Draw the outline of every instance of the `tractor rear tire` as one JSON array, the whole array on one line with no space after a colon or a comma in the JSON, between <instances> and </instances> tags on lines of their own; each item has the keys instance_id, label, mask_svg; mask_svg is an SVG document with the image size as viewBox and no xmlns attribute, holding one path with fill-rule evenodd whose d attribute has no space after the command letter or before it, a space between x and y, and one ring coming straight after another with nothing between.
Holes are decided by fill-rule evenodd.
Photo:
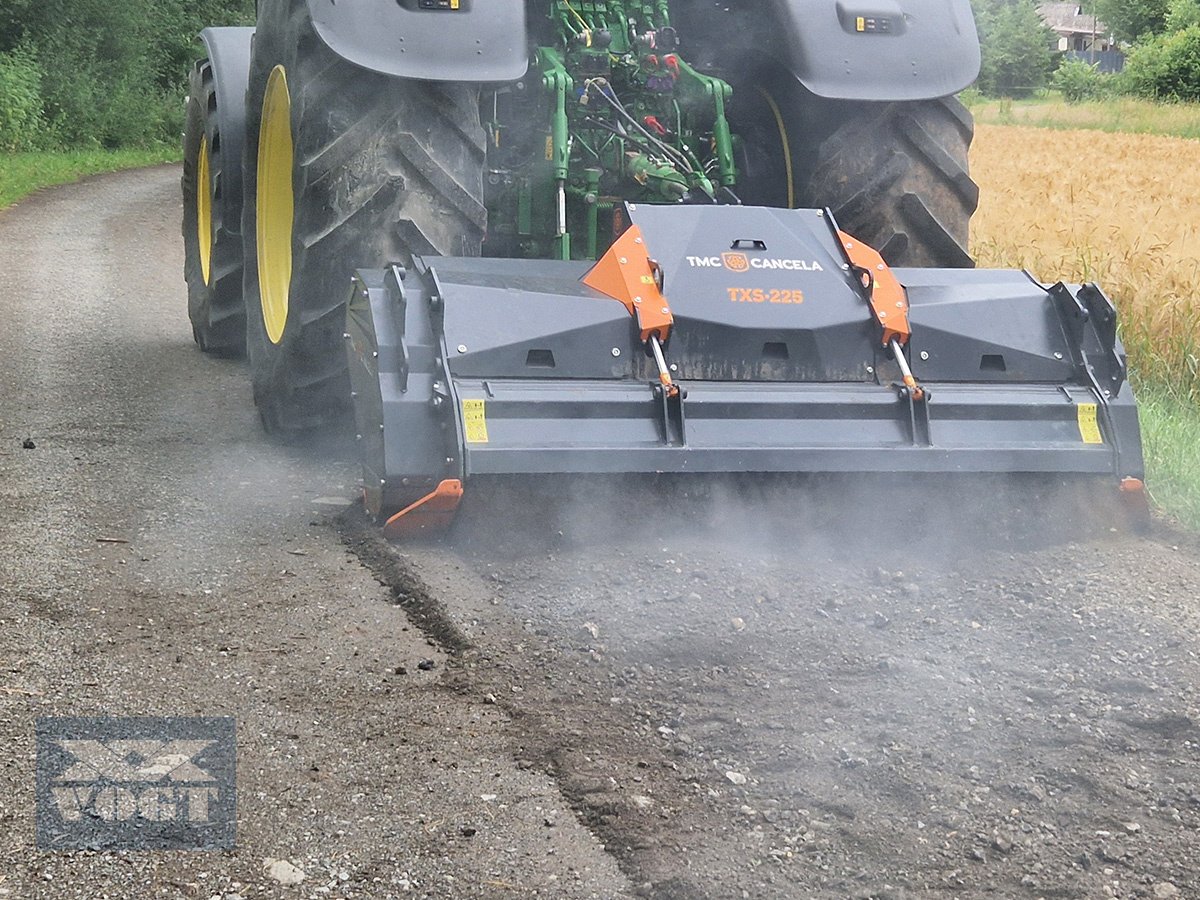
<instances>
[{"instance_id":1,"label":"tractor rear tire","mask_svg":"<svg viewBox=\"0 0 1200 900\"><path fill-rule=\"evenodd\" d=\"M218 356L237 357L245 351L245 307L242 296L242 237L228 227L222 214L223 206L219 192L228 168L241 166L241 159L226 159L217 112L218 99L212 66L207 59L197 64L191 73L184 139L184 161L182 181L185 278L188 288L188 308L194 339L201 350Z\"/></svg>"},{"instance_id":2,"label":"tractor rear tire","mask_svg":"<svg viewBox=\"0 0 1200 900\"><path fill-rule=\"evenodd\" d=\"M347 423L351 409L347 357L343 337L352 275L357 268L411 264L413 255L478 255L487 218L482 198L486 148L477 87L400 79L360 69L334 54L315 33L306 0L261 0L251 62L244 178L246 200L243 216L247 337L255 400L267 431L290 439ZM282 225L271 201L282 161L290 168L291 219ZM263 113L273 75L272 104L286 102L290 133L282 142ZM277 149L290 143L286 161Z\"/></svg>"},{"instance_id":3,"label":"tractor rear tire","mask_svg":"<svg viewBox=\"0 0 1200 900\"><path fill-rule=\"evenodd\" d=\"M968 153L974 130L971 114L955 97L927 101L859 104L840 114L845 121L819 145L807 189L806 205L831 208L842 230L879 250L889 265L966 268L974 265L968 251L969 222L978 205L978 188L969 176Z\"/></svg>"}]
</instances>

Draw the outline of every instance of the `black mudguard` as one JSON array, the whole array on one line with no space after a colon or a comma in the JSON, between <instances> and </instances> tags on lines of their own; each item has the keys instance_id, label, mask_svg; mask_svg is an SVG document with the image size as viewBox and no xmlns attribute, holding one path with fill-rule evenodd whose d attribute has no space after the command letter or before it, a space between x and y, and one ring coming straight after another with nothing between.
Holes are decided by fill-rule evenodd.
<instances>
[{"instance_id":1,"label":"black mudguard","mask_svg":"<svg viewBox=\"0 0 1200 900\"><path fill-rule=\"evenodd\" d=\"M201 33L213 74L223 157L233 163L221 172L221 183L215 199L220 206L219 215L226 230L233 234L240 234L243 197L241 161L246 127L246 94L248 85L251 45L255 29L251 27L216 27L204 29Z\"/></svg>"},{"instance_id":2,"label":"black mudguard","mask_svg":"<svg viewBox=\"0 0 1200 900\"><path fill-rule=\"evenodd\" d=\"M437 81L476 82L512 81L525 75L529 58L524 0L354 0L340 3L333 0L307 0L315 31L334 53L363 68L391 75Z\"/></svg>"},{"instance_id":3,"label":"black mudguard","mask_svg":"<svg viewBox=\"0 0 1200 900\"><path fill-rule=\"evenodd\" d=\"M815 3L810 0L772 0L785 40L784 56L797 78L811 92L824 98L863 101L906 101L944 97L968 87L978 76L980 65L980 44L969 0L840 0Z\"/></svg>"}]
</instances>

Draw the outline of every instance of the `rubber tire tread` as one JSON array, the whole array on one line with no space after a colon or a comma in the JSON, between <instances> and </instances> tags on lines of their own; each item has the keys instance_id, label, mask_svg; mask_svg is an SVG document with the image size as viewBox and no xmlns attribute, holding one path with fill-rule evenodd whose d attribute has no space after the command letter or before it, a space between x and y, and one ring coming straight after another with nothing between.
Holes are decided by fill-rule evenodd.
<instances>
[{"instance_id":1,"label":"rubber tire tread","mask_svg":"<svg viewBox=\"0 0 1200 900\"><path fill-rule=\"evenodd\" d=\"M316 36L305 0L261 0L251 61L247 131L243 169L246 202L244 206L245 286L249 352L255 399L267 431L292 439L348 423L351 406L347 361L343 337L352 273L359 268L411 263L413 255L479 256L486 220L482 189L486 155L485 134L480 121L478 87L401 79L363 70L338 57ZM292 273L287 324L279 345L269 341L263 321L258 281L255 211L259 125L267 78L276 65L284 65L292 106L294 217Z\"/></svg>"},{"instance_id":2,"label":"rubber tire tread","mask_svg":"<svg viewBox=\"0 0 1200 900\"><path fill-rule=\"evenodd\" d=\"M210 62L206 58L196 64L189 76L190 87L184 136L184 159L181 183L183 202L182 230L185 252L184 274L188 289L188 310L195 341L203 352L226 357L239 357L245 352L246 338L245 306L242 295L243 281L242 237L224 223L221 193L228 166L241 166L241 160L227 160L223 152L217 110L219 102ZM196 178L202 136L206 137L209 150L211 205L213 230L209 283L205 284L200 259L197 227L198 203Z\"/></svg>"},{"instance_id":3,"label":"rubber tire tread","mask_svg":"<svg viewBox=\"0 0 1200 900\"><path fill-rule=\"evenodd\" d=\"M970 219L978 207L979 190L969 173L968 155L974 132L973 117L961 102L952 97L929 101L862 104L851 107L845 120L820 146L806 190L806 205L831 208L842 230L878 249L890 265L968 268L974 265L968 249Z\"/></svg>"}]
</instances>

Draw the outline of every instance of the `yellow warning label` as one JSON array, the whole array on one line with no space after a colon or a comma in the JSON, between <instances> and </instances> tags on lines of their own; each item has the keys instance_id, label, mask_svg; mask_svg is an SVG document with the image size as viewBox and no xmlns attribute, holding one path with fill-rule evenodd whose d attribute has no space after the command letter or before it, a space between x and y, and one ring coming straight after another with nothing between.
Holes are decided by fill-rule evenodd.
<instances>
[{"instance_id":1,"label":"yellow warning label","mask_svg":"<svg viewBox=\"0 0 1200 900\"><path fill-rule=\"evenodd\" d=\"M462 400L465 436L467 443L489 443L485 410L485 401L481 399L477 400Z\"/></svg>"},{"instance_id":2,"label":"yellow warning label","mask_svg":"<svg viewBox=\"0 0 1200 900\"><path fill-rule=\"evenodd\" d=\"M856 22L856 30L861 33L866 31L866 21L865 17L857 17Z\"/></svg>"},{"instance_id":3,"label":"yellow warning label","mask_svg":"<svg viewBox=\"0 0 1200 900\"><path fill-rule=\"evenodd\" d=\"M552 135L547 135L545 143L545 159L548 161L554 161L554 140Z\"/></svg>"},{"instance_id":4,"label":"yellow warning label","mask_svg":"<svg viewBox=\"0 0 1200 900\"><path fill-rule=\"evenodd\" d=\"M1102 444L1103 440L1097 418L1097 404L1093 403L1078 404L1077 410L1079 430L1084 444Z\"/></svg>"}]
</instances>

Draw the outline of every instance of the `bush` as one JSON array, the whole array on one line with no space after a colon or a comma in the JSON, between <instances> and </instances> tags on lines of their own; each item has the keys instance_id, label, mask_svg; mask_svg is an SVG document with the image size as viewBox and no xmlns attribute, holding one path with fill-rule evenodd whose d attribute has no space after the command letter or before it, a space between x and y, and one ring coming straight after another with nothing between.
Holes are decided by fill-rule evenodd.
<instances>
[{"instance_id":1,"label":"bush","mask_svg":"<svg viewBox=\"0 0 1200 900\"><path fill-rule=\"evenodd\" d=\"M244 24L254 21L254 0L0 0L0 150L15 143L12 128L21 128L20 142L27 145L32 127L43 144L64 147L111 148L176 142L182 127L182 100L186 93L188 68L204 52L196 36L204 25ZM22 124L28 119L29 72L37 74L34 91L41 98L34 108L41 111L34 125L8 123L19 107ZM22 47L18 77L11 74L17 47Z\"/></svg>"},{"instance_id":2,"label":"bush","mask_svg":"<svg viewBox=\"0 0 1200 900\"><path fill-rule=\"evenodd\" d=\"M1200 24L1175 33L1145 42L1135 47L1129 56L1122 79L1125 87L1131 93L1159 99L1194 101L1200 100Z\"/></svg>"},{"instance_id":3,"label":"bush","mask_svg":"<svg viewBox=\"0 0 1200 900\"><path fill-rule=\"evenodd\" d=\"M43 128L41 90L42 74L32 50L26 46L20 46L7 53L0 53L0 151L28 150L36 146L41 138Z\"/></svg>"},{"instance_id":4,"label":"bush","mask_svg":"<svg viewBox=\"0 0 1200 900\"><path fill-rule=\"evenodd\" d=\"M1054 74L1052 81L1053 86L1060 91L1067 103L1079 103L1089 100L1102 99L1111 93L1111 77L1101 73L1098 68L1080 59L1065 59Z\"/></svg>"}]
</instances>

